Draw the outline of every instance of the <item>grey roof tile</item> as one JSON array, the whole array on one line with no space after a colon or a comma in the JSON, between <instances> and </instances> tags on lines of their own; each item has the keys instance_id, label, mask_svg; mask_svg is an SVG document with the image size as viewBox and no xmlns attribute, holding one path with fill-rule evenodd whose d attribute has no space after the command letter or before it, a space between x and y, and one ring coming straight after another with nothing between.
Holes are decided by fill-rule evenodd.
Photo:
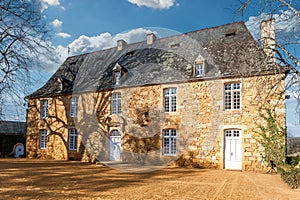
<instances>
[{"instance_id":1,"label":"grey roof tile","mask_svg":"<svg viewBox=\"0 0 300 200\"><path fill-rule=\"evenodd\" d=\"M26 133L26 122L8 121L0 121L0 135L25 135Z\"/></svg>"},{"instance_id":2,"label":"grey roof tile","mask_svg":"<svg viewBox=\"0 0 300 200\"><path fill-rule=\"evenodd\" d=\"M70 57L64 62L44 86L27 97L31 98L63 94L77 93L115 88L112 82L113 70L114 66L118 63L122 68L123 74L120 87L134 86L152 84L159 84L169 82L194 80L197 79L193 74L193 67L196 59L200 57L204 59L207 65L207 70L202 78L216 78L226 76L233 76L254 75L268 73L274 68L267 64L264 52L260 49L243 22L238 22L217 27L200 30L160 39L156 39L153 44L149 45L145 41L137 43L125 45L122 50L118 51L116 47L81 55ZM58 78L62 79L64 86L61 92L58 88Z\"/></svg>"}]
</instances>

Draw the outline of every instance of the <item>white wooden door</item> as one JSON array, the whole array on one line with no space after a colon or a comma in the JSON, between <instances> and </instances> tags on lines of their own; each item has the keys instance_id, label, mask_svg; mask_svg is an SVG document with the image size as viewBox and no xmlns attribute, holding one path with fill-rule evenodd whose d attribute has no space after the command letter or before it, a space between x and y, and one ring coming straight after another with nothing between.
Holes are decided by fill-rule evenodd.
<instances>
[{"instance_id":1,"label":"white wooden door","mask_svg":"<svg viewBox=\"0 0 300 200\"><path fill-rule=\"evenodd\" d=\"M115 130L111 132L110 139L110 160L115 161L120 160L121 146L121 137L120 132Z\"/></svg>"},{"instance_id":2,"label":"white wooden door","mask_svg":"<svg viewBox=\"0 0 300 200\"><path fill-rule=\"evenodd\" d=\"M242 169L242 150L241 135L242 135L240 130L225 130L225 159L224 157L225 163L225 169L229 169L240 170Z\"/></svg>"}]
</instances>

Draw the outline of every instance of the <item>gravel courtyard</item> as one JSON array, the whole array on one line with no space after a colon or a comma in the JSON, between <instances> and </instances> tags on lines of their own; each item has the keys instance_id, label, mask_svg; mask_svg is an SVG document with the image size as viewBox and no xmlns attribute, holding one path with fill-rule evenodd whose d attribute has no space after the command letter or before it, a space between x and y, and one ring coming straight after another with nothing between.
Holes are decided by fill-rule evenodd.
<instances>
[{"instance_id":1,"label":"gravel courtyard","mask_svg":"<svg viewBox=\"0 0 300 200\"><path fill-rule=\"evenodd\" d=\"M295 199L300 200L300 190L291 190L288 185L281 181L280 176L275 174L266 174L250 172L246 172L219 170L193 169L181 168L167 168L151 172L143 173L126 173L100 165L71 161L51 161L20 159L0 159L0 168L1 172L0 179L0 199L245 199L249 200L262 199Z\"/></svg>"}]
</instances>

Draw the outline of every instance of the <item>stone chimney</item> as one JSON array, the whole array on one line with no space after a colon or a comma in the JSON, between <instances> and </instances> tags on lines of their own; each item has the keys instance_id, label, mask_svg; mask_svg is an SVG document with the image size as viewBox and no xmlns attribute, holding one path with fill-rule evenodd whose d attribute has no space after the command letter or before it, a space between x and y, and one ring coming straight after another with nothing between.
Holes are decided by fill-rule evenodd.
<instances>
[{"instance_id":1,"label":"stone chimney","mask_svg":"<svg viewBox=\"0 0 300 200\"><path fill-rule=\"evenodd\" d=\"M156 39L156 37L154 33L151 33L147 34L147 44L149 45L153 44Z\"/></svg>"},{"instance_id":2,"label":"stone chimney","mask_svg":"<svg viewBox=\"0 0 300 200\"><path fill-rule=\"evenodd\" d=\"M119 51L123 49L126 45L127 44L126 41L122 40L118 40L117 43L117 50Z\"/></svg>"},{"instance_id":3,"label":"stone chimney","mask_svg":"<svg viewBox=\"0 0 300 200\"><path fill-rule=\"evenodd\" d=\"M274 62L274 64L276 60L275 53L275 22L274 18L269 18L271 19L263 20L261 23L260 30L261 28L261 39L263 51L265 52L270 62Z\"/></svg>"}]
</instances>

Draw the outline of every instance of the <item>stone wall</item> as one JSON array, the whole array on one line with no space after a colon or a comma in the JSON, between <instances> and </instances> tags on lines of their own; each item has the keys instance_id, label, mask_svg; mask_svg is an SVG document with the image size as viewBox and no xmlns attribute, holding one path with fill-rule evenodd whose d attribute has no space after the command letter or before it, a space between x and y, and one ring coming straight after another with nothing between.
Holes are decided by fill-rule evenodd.
<instances>
[{"instance_id":1,"label":"stone wall","mask_svg":"<svg viewBox=\"0 0 300 200\"><path fill-rule=\"evenodd\" d=\"M109 135L112 130L117 130L121 133L122 141L122 160L128 162L132 161L142 154L141 163L150 163L161 164L172 160L174 165L185 165L204 167L224 168L224 129L238 129L242 131L242 150L243 170L254 170L264 150L258 142L259 138L257 124L266 123L259 117L258 108L272 108L277 115L279 124L285 127L285 119L284 86L283 75L274 75L272 76L265 76L241 78L228 78L181 83L146 86L131 88L121 88L111 91L96 93L87 93L79 95L78 117L74 119L69 117L69 104L71 96L66 95L49 98L49 118L40 120L40 99L30 99L28 105L27 156L31 158L74 159L87 161L96 160L109 160ZM242 110L224 110L224 84L231 82L240 82L242 86ZM177 156L173 158L162 156L162 129L174 128L178 131L177 142ZM163 89L171 87L177 87L177 113L163 113ZM113 92L120 92L122 97L122 115L110 115L110 97ZM68 128L77 128L79 135L79 147L77 151L68 151ZM48 129L47 149L43 150L39 149L39 133L40 129Z\"/></svg>"}]
</instances>

